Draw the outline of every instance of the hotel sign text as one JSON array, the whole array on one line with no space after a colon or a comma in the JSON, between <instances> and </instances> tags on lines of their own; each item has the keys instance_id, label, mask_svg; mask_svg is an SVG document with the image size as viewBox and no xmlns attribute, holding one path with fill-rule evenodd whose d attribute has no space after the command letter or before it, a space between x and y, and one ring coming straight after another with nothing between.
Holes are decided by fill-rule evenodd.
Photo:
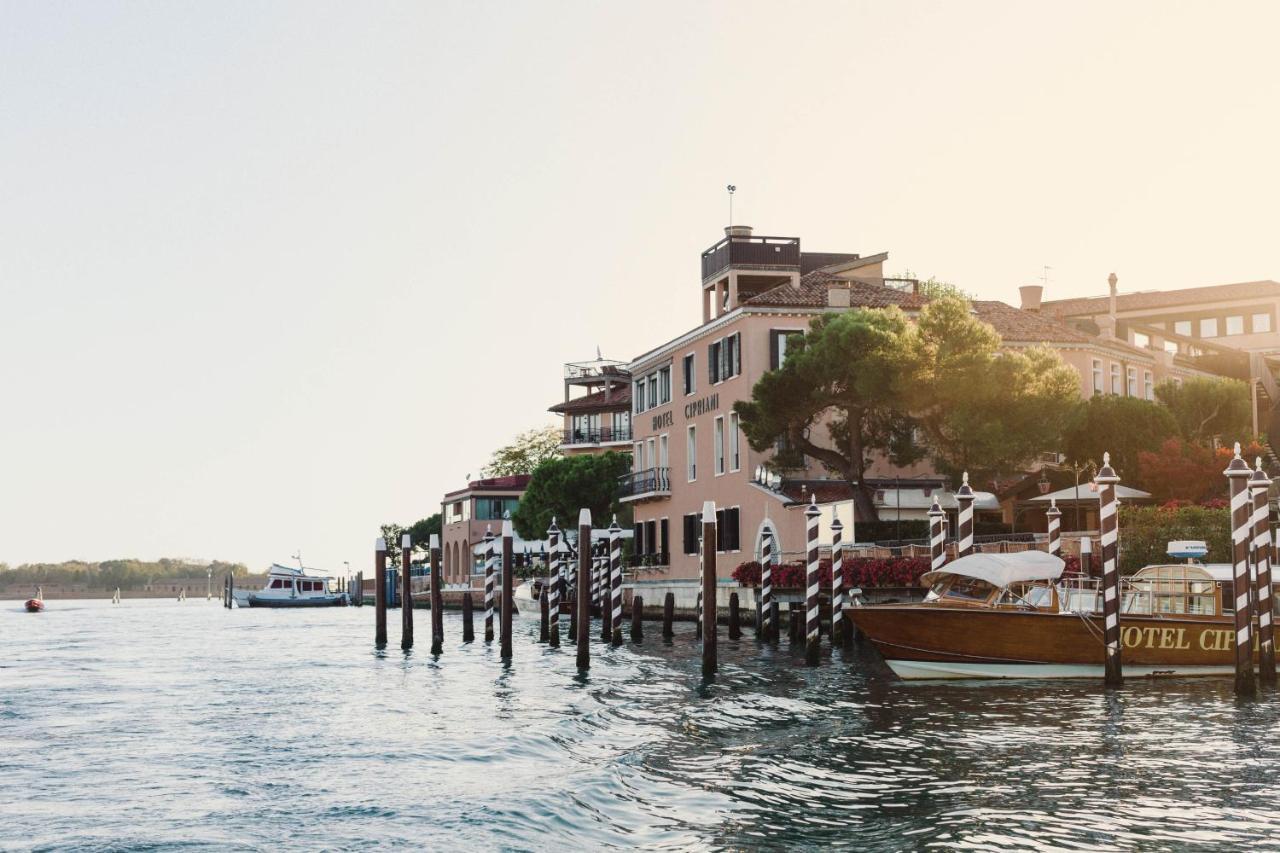
<instances>
[{"instance_id":1,"label":"hotel sign text","mask_svg":"<svg viewBox=\"0 0 1280 853\"><path fill-rule=\"evenodd\" d=\"M719 396L717 392L708 396L695 401L686 405L684 411L686 420L700 415L718 409L719 405Z\"/></svg>"},{"instance_id":2,"label":"hotel sign text","mask_svg":"<svg viewBox=\"0 0 1280 853\"><path fill-rule=\"evenodd\" d=\"M669 410L652 417L652 429L655 431L669 427L673 424L673 413Z\"/></svg>"}]
</instances>

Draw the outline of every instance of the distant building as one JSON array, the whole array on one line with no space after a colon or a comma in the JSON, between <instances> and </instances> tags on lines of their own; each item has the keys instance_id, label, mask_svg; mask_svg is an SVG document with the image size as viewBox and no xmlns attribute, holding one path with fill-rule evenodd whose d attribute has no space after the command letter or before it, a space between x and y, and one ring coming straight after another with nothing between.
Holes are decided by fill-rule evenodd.
<instances>
[{"instance_id":1,"label":"distant building","mask_svg":"<svg viewBox=\"0 0 1280 853\"><path fill-rule=\"evenodd\" d=\"M442 582L449 584L469 584L476 565L472 550L475 544L483 540L486 530L491 529L495 537L500 537L504 514L514 511L530 480L527 474L505 477L487 478L472 481L464 488L446 494L442 501Z\"/></svg>"},{"instance_id":2,"label":"distant building","mask_svg":"<svg viewBox=\"0 0 1280 853\"><path fill-rule=\"evenodd\" d=\"M566 364L564 368L564 402L551 407L549 411L563 416L562 451L567 455L600 453L610 450L629 450L632 437L631 404L631 376L625 369L625 363L598 358L594 361ZM574 389L585 392L574 397Z\"/></svg>"}]
</instances>

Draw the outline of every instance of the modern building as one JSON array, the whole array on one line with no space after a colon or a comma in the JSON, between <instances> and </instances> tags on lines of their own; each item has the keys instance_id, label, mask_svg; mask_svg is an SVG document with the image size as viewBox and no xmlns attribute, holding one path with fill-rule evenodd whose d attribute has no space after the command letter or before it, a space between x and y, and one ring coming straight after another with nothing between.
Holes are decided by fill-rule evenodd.
<instances>
[{"instance_id":1,"label":"modern building","mask_svg":"<svg viewBox=\"0 0 1280 853\"><path fill-rule=\"evenodd\" d=\"M495 536L500 536L504 514L514 511L530 480L528 474L504 477L486 478L472 481L464 488L446 494L442 501L442 566L441 581L446 584L469 584L475 565L472 549L474 544L483 540L486 530L491 529Z\"/></svg>"},{"instance_id":2,"label":"modern building","mask_svg":"<svg viewBox=\"0 0 1280 853\"><path fill-rule=\"evenodd\" d=\"M550 412L561 415L564 421L561 451L567 455L600 453L610 450L629 450L632 438L631 405L631 377L624 362L611 361L598 357L595 361L565 364L564 369L564 401L550 408Z\"/></svg>"}]
</instances>

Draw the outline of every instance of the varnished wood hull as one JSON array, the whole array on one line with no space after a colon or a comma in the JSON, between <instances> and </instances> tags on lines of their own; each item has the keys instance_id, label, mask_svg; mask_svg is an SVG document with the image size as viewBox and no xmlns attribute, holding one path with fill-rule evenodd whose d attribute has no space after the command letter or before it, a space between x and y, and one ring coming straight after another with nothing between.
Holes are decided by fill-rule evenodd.
<instances>
[{"instance_id":1,"label":"varnished wood hull","mask_svg":"<svg viewBox=\"0 0 1280 853\"><path fill-rule=\"evenodd\" d=\"M901 678L908 679L939 678L1101 678L1104 653L1101 616L918 605L852 607L845 612ZM1174 676L1215 675L1234 673L1234 633L1229 617L1178 618L1142 616L1122 617L1122 657L1126 674Z\"/></svg>"}]
</instances>

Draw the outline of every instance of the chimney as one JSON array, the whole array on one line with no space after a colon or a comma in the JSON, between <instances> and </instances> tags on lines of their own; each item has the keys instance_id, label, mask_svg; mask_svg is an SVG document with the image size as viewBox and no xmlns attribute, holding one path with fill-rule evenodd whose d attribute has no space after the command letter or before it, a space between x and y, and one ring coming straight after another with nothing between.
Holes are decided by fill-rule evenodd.
<instances>
[{"instance_id":1,"label":"chimney","mask_svg":"<svg viewBox=\"0 0 1280 853\"><path fill-rule=\"evenodd\" d=\"M725 231L726 237L751 237L753 232L753 227L745 225L734 225L725 227Z\"/></svg>"},{"instance_id":2,"label":"chimney","mask_svg":"<svg viewBox=\"0 0 1280 853\"><path fill-rule=\"evenodd\" d=\"M828 306L835 308L849 308L851 305L851 290L846 286L833 285L828 287Z\"/></svg>"},{"instance_id":3,"label":"chimney","mask_svg":"<svg viewBox=\"0 0 1280 853\"><path fill-rule=\"evenodd\" d=\"M1021 309L1026 311L1035 312L1040 312L1043 290L1043 285L1025 285L1019 287L1021 302Z\"/></svg>"},{"instance_id":4,"label":"chimney","mask_svg":"<svg viewBox=\"0 0 1280 853\"><path fill-rule=\"evenodd\" d=\"M1116 304L1117 298L1117 275L1113 272L1108 276L1109 290L1109 313L1114 324L1116 317L1117 308Z\"/></svg>"}]
</instances>

